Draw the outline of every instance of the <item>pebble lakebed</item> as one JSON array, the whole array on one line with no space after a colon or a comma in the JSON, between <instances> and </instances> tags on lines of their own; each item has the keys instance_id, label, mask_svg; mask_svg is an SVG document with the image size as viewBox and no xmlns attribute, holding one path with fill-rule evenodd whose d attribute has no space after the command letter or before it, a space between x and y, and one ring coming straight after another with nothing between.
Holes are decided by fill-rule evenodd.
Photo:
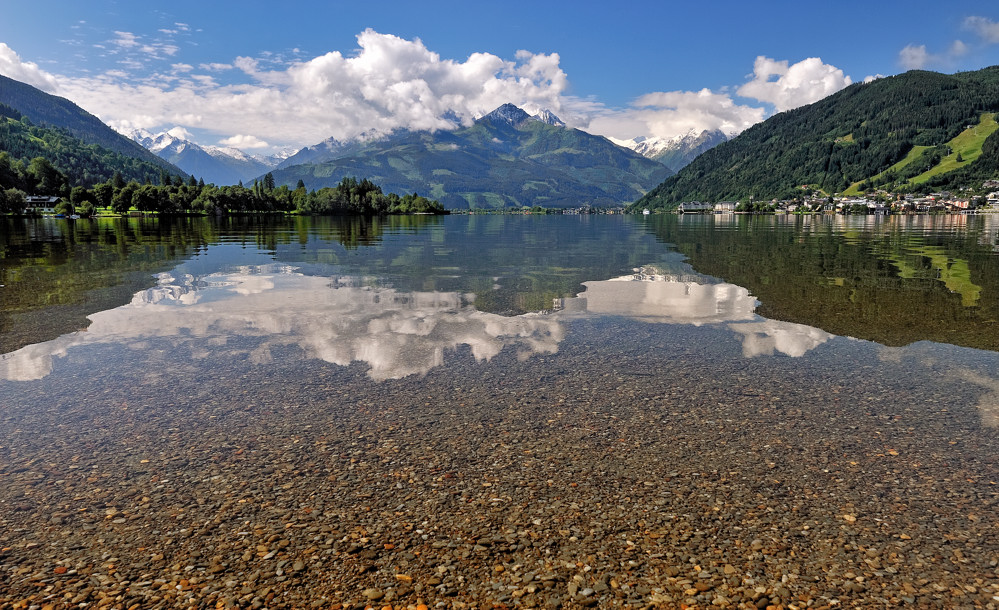
<instances>
[{"instance_id":1,"label":"pebble lakebed","mask_svg":"<svg viewBox=\"0 0 999 610\"><path fill-rule=\"evenodd\" d=\"M482 364L461 349L428 375L378 382L367 379L365 368L280 358L265 367L237 359L205 365L160 345L148 345L141 364L129 364L120 345L70 352L52 375L35 383L0 383L0 608L160 608L675 607L792 608L861 607L991 608L999 604L995 430L985 425L978 404L985 389L972 384L915 382L911 362L877 358L875 344L842 340L833 359L820 347L801 357L731 358L730 336L716 330L609 319L574 321L558 353L519 359L511 349Z\"/></svg>"}]
</instances>

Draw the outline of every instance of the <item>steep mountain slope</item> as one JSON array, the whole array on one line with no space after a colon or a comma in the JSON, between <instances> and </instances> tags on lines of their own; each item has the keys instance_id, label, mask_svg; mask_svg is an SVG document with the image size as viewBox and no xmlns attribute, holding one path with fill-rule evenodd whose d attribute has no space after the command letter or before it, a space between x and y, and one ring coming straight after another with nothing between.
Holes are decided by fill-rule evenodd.
<instances>
[{"instance_id":1,"label":"steep mountain slope","mask_svg":"<svg viewBox=\"0 0 999 610\"><path fill-rule=\"evenodd\" d=\"M621 140L611 139L614 143L629 148L646 157L658 161L677 172L694 160L697 156L719 144L728 140L724 132L717 130L692 130L686 133L671 138L641 137L630 140Z\"/></svg>"},{"instance_id":2,"label":"steep mountain slope","mask_svg":"<svg viewBox=\"0 0 999 610\"><path fill-rule=\"evenodd\" d=\"M944 161L951 153L947 144L969 129L986 121L985 115L999 110L999 66L977 71L950 75L921 71L913 71L863 84L855 84L814 104L779 114L708 151L635 203L632 208L673 208L681 201L698 200L714 201L752 197L756 199L785 198L800 194L803 186L833 195L866 182L868 187L914 190L959 186L958 181L991 175L985 167L996 162L986 154L956 157L946 167L920 181L912 179ZM905 159L916 147L922 162L913 164L905 171L886 171ZM977 142L980 150L995 149L995 133Z\"/></svg>"},{"instance_id":3,"label":"steep mountain slope","mask_svg":"<svg viewBox=\"0 0 999 610\"><path fill-rule=\"evenodd\" d=\"M168 132L153 134L143 130L136 130L130 134L132 139L151 152L182 169L189 174L203 179L207 182L219 185L233 185L241 181L248 181L275 168L282 159L277 157L259 157L251 156L236 148L203 147L184 138L179 134Z\"/></svg>"},{"instance_id":4,"label":"steep mountain slope","mask_svg":"<svg viewBox=\"0 0 999 610\"><path fill-rule=\"evenodd\" d=\"M27 84L0 75L0 103L15 109L34 123L39 125L56 127L64 129L70 134L88 144L95 144L111 151L156 165L173 175L184 175L181 170L168 162L158 157L133 141L113 130L97 118L67 99L51 95Z\"/></svg>"},{"instance_id":5,"label":"steep mountain slope","mask_svg":"<svg viewBox=\"0 0 999 610\"><path fill-rule=\"evenodd\" d=\"M158 165L113 151L96 144L88 144L61 128L35 125L18 111L0 103L0 190L15 188L30 194L65 196L73 186L89 187L108 180L117 172L126 180L158 183L164 170ZM32 160L42 158L43 164Z\"/></svg>"},{"instance_id":6,"label":"steep mountain slope","mask_svg":"<svg viewBox=\"0 0 999 610\"><path fill-rule=\"evenodd\" d=\"M604 138L563 126L562 122L549 113L539 118L532 117L516 106L506 104L476 121L473 125L452 131L426 132L406 132L363 143L330 161L289 167L274 171L275 183L294 186L300 178L309 189L335 185L345 175L371 179L391 192L416 192L438 200L450 209L480 208L491 209L539 205L547 207L600 206L618 205L632 201L671 173L665 166L614 144Z\"/></svg>"}]
</instances>

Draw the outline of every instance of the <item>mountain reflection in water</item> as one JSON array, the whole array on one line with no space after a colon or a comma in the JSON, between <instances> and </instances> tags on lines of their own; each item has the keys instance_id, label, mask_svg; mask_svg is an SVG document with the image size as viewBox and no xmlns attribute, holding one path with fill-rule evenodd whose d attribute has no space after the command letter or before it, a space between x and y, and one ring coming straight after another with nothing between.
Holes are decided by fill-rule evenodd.
<instances>
[{"instance_id":1,"label":"mountain reflection in water","mask_svg":"<svg viewBox=\"0 0 999 610\"><path fill-rule=\"evenodd\" d=\"M137 293L128 305L91 315L90 328L7 354L0 361L0 378L23 381L43 378L53 371L53 360L77 345L111 343L142 346L144 340L159 339L186 350L193 359L243 357L263 366L274 360L273 350L283 347L282 358L290 354L346 366L354 362L366 363L371 379L384 380L425 373L444 364L444 353L467 345L475 359L487 362L506 348L516 349L520 358L556 353L565 333L564 320L583 315L623 316L657 324L726 325L742 340L744 357L778 353L799 357L833 336L804 325L762 319L753 313L757 302L745 288L699 276L668 275L646 267L629 276L584 283L585 291L575 298L557 299L552 310L507 317L475 309L475 295L452 292L405 292L379 285L377 279L353 276L323 277L305 275L284 264L243 266L201 276L162 273L157 286Z\"/></svg>"}]
</instances>

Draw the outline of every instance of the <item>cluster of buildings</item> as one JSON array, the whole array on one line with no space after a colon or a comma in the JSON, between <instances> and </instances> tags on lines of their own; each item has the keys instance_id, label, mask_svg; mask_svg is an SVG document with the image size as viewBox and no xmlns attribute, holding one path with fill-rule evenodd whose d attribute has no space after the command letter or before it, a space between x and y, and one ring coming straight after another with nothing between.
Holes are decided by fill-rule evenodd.
<instances>
[{"instance_id":1,"label":"cluster of buildings","mask_svg":"<svg viewBox=\"0 0 999 610\"><path fill-rule=\"evenodd\" d=\"M863 196L815 198L784 200L774 199L765 203L767 209L779 213L908 214L947 213L999 213L999 181L989 181L984 184L984 189L996 189L983 196L958 195L951 192L940 192L917 196L912 194L896 195L883 191ZM739 202L727 201L712 203L694 201L681 203L676 210L680 213L736 213L742 210ZM759 211L760 207L758 203L753 209Z\"/></svg>"}]
</instances>

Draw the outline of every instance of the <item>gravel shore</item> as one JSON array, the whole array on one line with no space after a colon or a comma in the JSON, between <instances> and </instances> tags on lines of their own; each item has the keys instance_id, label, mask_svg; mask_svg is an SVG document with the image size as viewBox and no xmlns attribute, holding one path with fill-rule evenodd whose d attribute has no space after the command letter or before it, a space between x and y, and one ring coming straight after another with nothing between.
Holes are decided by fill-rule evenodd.
<instances>
[{"instance_id":1,"label":"gravel shore","mask_svg":"<svg viewBox=\"0 0 999 610\"><path fill-rule=\"evenodd\" d=\"M724 328L658 325L605 318L572 321L558 354L519 358L511 349L482 364L463 349L425 376L374 382L361 364L345 368L275 353L273 364L198 361L155 342L140 351L106 344L70 352L50 376L35 382L0 382L0 608L362 608L644 607L815 608L843 607L992 608L999 606L999 457L986 407L999 382L983 373L958 375L955 370L996 371L997 354L922 345L896 350L839 338L800 357L741 357L738 341Z\"/></svg>"}]
</instances>

